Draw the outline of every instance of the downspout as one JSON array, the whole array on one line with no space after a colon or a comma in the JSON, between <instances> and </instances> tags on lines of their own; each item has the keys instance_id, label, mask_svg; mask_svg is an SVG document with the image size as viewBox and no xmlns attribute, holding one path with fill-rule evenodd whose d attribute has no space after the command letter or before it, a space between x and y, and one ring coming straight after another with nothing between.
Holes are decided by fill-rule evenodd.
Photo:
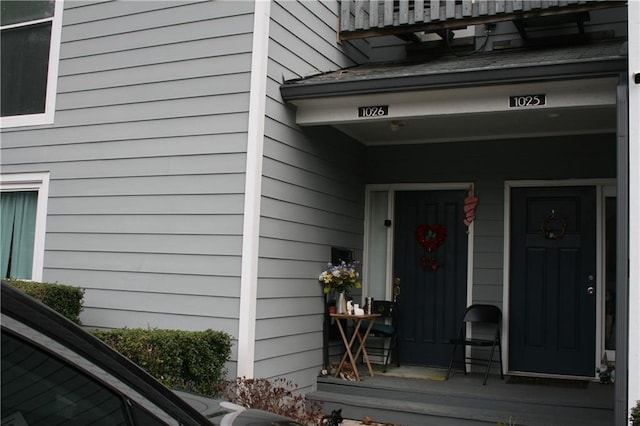
<instances>
[{"instance_id":1,"label":"downspout","mask_svg":"<svg viewBox=\"0 0 640 426\"><path fill-rule=\"evenodd\" d=\"M264 138L269 30L271 0L255 0L251 69L249 105L247 151L243 230L240 293L240 299L237 362L237 377L253 378L254 374L257 294L258 256L260 224L260 209Z\"/></svg>"}]
</instances>

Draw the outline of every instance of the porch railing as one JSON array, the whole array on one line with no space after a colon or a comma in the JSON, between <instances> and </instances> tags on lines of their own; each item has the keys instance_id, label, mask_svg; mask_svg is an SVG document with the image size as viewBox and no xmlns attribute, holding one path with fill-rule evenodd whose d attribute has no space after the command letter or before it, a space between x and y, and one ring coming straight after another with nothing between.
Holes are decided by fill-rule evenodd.
<instances>
[{"instance_id":1,"label":"porch railing","mask_svg":"<svg viewBox=\"0 0 640 426\"><path fill-rule=\"evenodd\" d=\"M609 7L619 7L627 3L623 1L597 0L485 0L342 0L340 18L340 39L351 39L385 35L394 35L413 32L432 32L444 29L460 28L465 26L580 12Z\"/></svg>"}]
</instances>

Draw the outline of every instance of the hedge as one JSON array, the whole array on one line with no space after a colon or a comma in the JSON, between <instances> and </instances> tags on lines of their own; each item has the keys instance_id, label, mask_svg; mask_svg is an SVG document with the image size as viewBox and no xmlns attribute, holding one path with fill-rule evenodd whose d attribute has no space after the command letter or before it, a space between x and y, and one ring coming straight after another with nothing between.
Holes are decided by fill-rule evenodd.
<instances>
[{"instance_id":1,"label":"hedge","mask_svg":"<svg viewBox=\"0 0 640 426\"><path fill-rule=\"evenodd\" d=\"M225 364L230 359L231 349L231 336L224 332L210 330L194 332L189 331L158 329L124 329L95 330L91 332L117 351L131 360L169 388L177 389L209 396L215 396L226 375ZM56 283L47 283L17 280L3 280L39 301L78 324L83 302L85 289Z\"/></svg>"},{"instance_id":2,"label":"hedge","mask_svg":"<svg viewBox=\"0 0 640 426\"><path fill-rule=\"evenodd\" d=\"M230 359L231 347L231 336L227 333L213 330L197 331L185 331L161 329L126 329L94 330L94 334L114 349L134 362L166 386L170 388L208 396L216 396L219 387L226 375L225 363Z\"/></svg>"},{"instance_id":3,"label":"hedge","mask_svg":"<svg viewBox=\"0 0 640 426\"><path fill-rule=\"evenodd\" d=\"M3 280L3 281L31 296L76 323L80 324L79 316L83 308L83 302L85 290L82 288L55 283L48 283L18 280L12 279Z\"/></svg>"}]
</instances>

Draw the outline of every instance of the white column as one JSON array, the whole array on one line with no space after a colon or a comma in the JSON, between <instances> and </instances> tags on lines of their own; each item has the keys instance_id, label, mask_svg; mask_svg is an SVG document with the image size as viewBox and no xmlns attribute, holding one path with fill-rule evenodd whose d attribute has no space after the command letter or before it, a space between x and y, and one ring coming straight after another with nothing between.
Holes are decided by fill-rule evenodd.
<instances>
[{"instance_id":1,"label":"white column","mask_svg":"<svg viewBox=\"0 0 640 426\"><path fill-rule=\"evenodd\" d=\"M237 373L239 377L253 378L254 373L257 288L260 207L265 116L270 9L270 0L255 0L253 38L249 113L244 212L240 304L239 319Z\"/></svg>"}]
</instances>

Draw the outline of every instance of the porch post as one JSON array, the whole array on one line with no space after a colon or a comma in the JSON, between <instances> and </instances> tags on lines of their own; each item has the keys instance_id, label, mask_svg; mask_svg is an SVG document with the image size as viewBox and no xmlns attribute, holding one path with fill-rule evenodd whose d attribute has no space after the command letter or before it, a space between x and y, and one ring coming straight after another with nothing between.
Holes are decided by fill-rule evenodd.
<instances>
[{"instance_id":1,"label":"porch post","mask_svg":"<svg viewBox=\"0 0 640 426\"><path fill-rule=\"evenodd\" d=\"M627 76L621 73L617 90L617 219L617 229L616 236L617 240L616 289L616 322L615 326L616 340L616 360L615 403L614 424L619 425L628 424L628 380L627 373L628 369L629 329L629 241L631 235L629 231L629 163L628 110L628 91Z\"/></svg>"},{"instance_id":2,"label":"porch post","mask_svg":"<svg viewBox=\"0 0 640 426\"><path fill-rule=\"evenodd\" d=\"M628 231L629 247L629 261L628 312L627 345L628 357L626 361L627 396L626 419L615 417L619 424L624 424L618 419L628 420L629 409L635 405L640 396L640 313L637 308L640 304L640 137L640 126L637 119L640 114L640 83L635 80L640 74L640 4L635 1L628 1L628 62L629 66L625 80L628 96L628 117L636 117L628 121L628 137L626 143L630 167L627 194L629 194L629 227Z\"/></svg>"}]
</instances>

